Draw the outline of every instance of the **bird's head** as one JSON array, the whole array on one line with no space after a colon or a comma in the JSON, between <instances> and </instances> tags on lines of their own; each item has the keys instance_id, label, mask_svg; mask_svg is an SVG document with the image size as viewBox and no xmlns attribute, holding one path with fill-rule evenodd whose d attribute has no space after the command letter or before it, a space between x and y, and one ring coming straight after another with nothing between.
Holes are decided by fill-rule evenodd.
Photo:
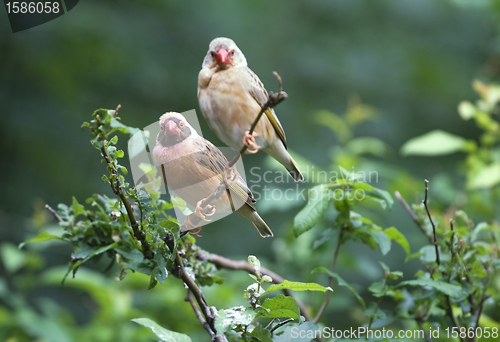
<instances>
[{"instance_id":1,"label":"bird's head","mask_svg":"<svg viewBox=\"0 0 500 342\"><path fill-rule=\"evenodd\" d=\"M234 42L234 41L228 38L218 37L220 38L216 38L210 43L208 51L203 62L202 67L211 69L215 67L219 70L223 70L232 67L247 66L247 62L244 55Z\"/></svg>"},{"instance_id":2,"label":"bird's head","mask_svg":"<svg viewBox=\"0 0 500 342\"><path fill-rule=\"evenodd\" d=\"M179 143L197 134L196 130L187 122L184 116L178 113L173 112L169 112L164 114L160 118L160 132L158 133L157 140L161 145L165 147L169 147Z\"/></svg>"}]
</instances>

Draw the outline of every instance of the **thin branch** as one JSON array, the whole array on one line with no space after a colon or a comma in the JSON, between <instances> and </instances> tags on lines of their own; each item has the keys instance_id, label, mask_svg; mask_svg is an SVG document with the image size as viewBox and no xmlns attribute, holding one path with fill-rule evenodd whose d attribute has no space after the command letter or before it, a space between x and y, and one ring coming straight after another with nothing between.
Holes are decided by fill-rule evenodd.
<instances>
[{"instance_id":1,"label":"thin branch","mask_svg":"<svg viewBox=\"0 0 500 342\"><path fill-rule=\"evenodd\" d=\"M223 342L228 342L224 334L218 336L215 327L216 312L216 308L208 306L201 290L197 285L193 279L189 276L185 270L182 260L178 252L175 247L173 239L171 234L167 234L165 238L165 242L170 250L175 252L175 267L177 270L175 275L180 278L189 289L195 298L202 313L210 329L209 333L212 338L212 341Z\"/></svg>"},{"instance_id":2,"label":"thin branch","mask_svg":"<svg viewBox=\"0 0 500 342\"><path fill-rule=\"evenodd\" d=\"M242 260L232 260L216 254L205 252L207 251L200 251L196 256L197 259L203 261L207 261L215 265L219 269L242 270L250 274L255 274L255 270L253 266L246 261ZM262 275L266 275L272 278L273 283L279 284L283 282L284 278L272 271L264 267L261 267L260 272ZM306 319L308 321L312 321L312 317L308 313L307 308L304 303L297 298L294 298L299 306L301 313ZM290 290L283 290L287 296L294 297Z\"/></svg>"},{"instance_id":3,"label":"thin branch","mask_svg":"<svg viewBox=\"0 0 500 342\"><path fill-rule=\"evenodd\" d=\"M450 265L451 270L449 274L448 275L448 283L450 283L452 272L453 274L453 264L456 253L454 249L454 240L455 234L454 227L454 223L452 219L450 219L450 228L453 233L452 233L450 241L451 258ZM455 318L453 314L453 311L451 302L451 298L448 296L446 296L448 307L448 314L451 318L453 323L456 327L459 327L458 323ZM468 296L469 303L471 307L471 312L474 312L476 309L474 297L471 293Z\"/></svg>"},{"instance_id":4,"label":"thin branch","mask_svg":"<svg viewBox=\"0 0 500 342\"><path fill-rule=\"evenodd\" d=\"M424 234L429 240L431 243L433 242L432 237L428 234L426 230L414 212L405 200L398 191L395 191L395 196L403 206L404 208L418 227Z\"/></svg>"},{"instance_id":5,"label":"thin branch","mask_svg":"<svg viewBox=\"0 0 500 342\"><path fill-rule=\"evenodd\" d=\"M269 325L266 325L265 329L269 329L272 325L276 319L277 318L273 318L268 324Z\"/></svg>"},{"instance_id":6,"label":"thin branch","mask_svg":"<svg viewBox=\"0 0 500 342\"><path fill-rule=\"evenodd\" d=\"M455 235L454 224L453 219L450 219L450 228L452 232L452 233L450 241L451 258L450 265L451 270L449 274L448 275L448 282L449 284L451 280L451 276L453 272L453 265L456 253L455 249L454 248L454 239ZM449 307L448 315L450 315L452 320L455 325L455 326L460 327L459 326L454 316L453 317L453 312L451 304L451 300L449 296L446 296L447 300L447 303ZM469 303L471 307L471 312L475 312L476 311L476 307L474 298L473 294L469 294L468 297Z\"/></svg>"},{"instance_id":7,"label":"thin branch","mask_svg":"<svg viewBox=\"0 0 500 342\"><path fill-rule=\"evenodd\" d=\"M289 318L285 320L281 322L280 322L273 327L269 330L271 333L282 326L294 320L291 318Z\"/></svg>"},{"instance_id":8,"label":"thin branch","mask_svg":"<svg viewBox=\"0 0 500 342\"><path fill-rule=\"evenodd\" d=\"M278 93L270 92L267 102L262 106L260 111L250 128L249 132L250 136L254 131L260 119L265 111L273 108L284 100L288 97L287 93L282 91L282 79L276 71L273 71L274 76L277 78L279 85L279 89ZM248 148L245 144L241 149L238 156L237 154L228 165L229 169L236 164L240 157L242 157Z\"/></svg>"},{"instance_id":9,"label":"thin branch","mask_svg":"<svg viewBox=\"0 0 500 342\"><path fill-rule=\"evenodd\" d=\"M273 71L273 73L277 79L279 84L279 89L278 93L270 92L267 102L262 105L259 113L252 124L249 130L249 134L253 133L260 119L265 111L273 108L276 106L288 97L288 94L282 90L282 79L276 71ZM218 187L206 198L205 198L201 204L201 207L204 208L210 204L214 200L218 198L222 195L224 191L228 191L228 186L226 183L226 176L221 181ZM239 159L243 156L248 148L245 144L241 149L238 154L236 154L226 167L225 173L237 163ZM190 217L190 222L193 224L197 224L202 220L197 215L191 214ZM181 232L185 231L185 226L184 223L181 227ZM186 233L182 234L185 235Z\"/></svg>"},{"instance_id":10,"label":"thin branch","mask_svg":"<svg viewBox=\"0 0 500 342\"><path fill-rule=\"evenodd\" d=\"M491 268L485 264L484 265L486 269L487 273L487 274L485 278L483 280L483 286L484 290L479 303L477 306L477 310L475 314L475 326L477 329L479 322L480 316L481 316L484 304L484 303L487 299L491 297L491 296L486 294L486 289L488 288L488 284L490 280L491 274ZM494 258L494 253L493 251L491 257Z\"/></svg>"},{"instance_id":11,"label":"thin branch","mask_svg":"<svg viewBox=\"0 0 500 342\"><path fill-rule=\"evenodd\" d=\"M491 297L491 295L489 295L483 294L482 298L478 306L478 309L476 313L475 322L475 327L477 328L479 325L480 316L481 316L484 304L485 301Z\"/></svg>"},{"instance_id":12,"label":"thin branch","mask_svg":"<svg viewBox=\"0 0 500 342\"><path fill-rule=\"evenodd\" d=\"M343 233L343 227L341 227L336 247L334 253L332 264L330 269L332 273L335 271L337 259L339 251L341 245L341 241ZM330 299L331 291L327 291L324 301L317 314L313 321L313 323L317 324L319 320L325 311ZM329 275L328 287L331 287L333 283L333 277Z\"/></svg>"},{"instance_id":13,"label":"thin branch","mask_svg":"<svg viewBox=\"0 0 500 342\"><path fill-rule=\"evenodd\" d=\"M453 265L456 252L455 253L454 246L454 240L455 234L454 227L454 223L453 219L450 219L450 229L452 232L452 234L450 240L450 249L451 257L450 266L451 270L449 274L448 275L448 283L450 283L452 272L453 274ZM473 305L473 303L470 304Z\"/></svg>"},{"instance_id":14,"label":"thin branch","mask_svg":"<svg viewBox=\"0 0 500 342\"><path fill-rule=\"evenodd\" d=\"M45 207L56 219L59 222L63 222L62 218L57 214L57 213L50 205L46 204Z\"/></svg>"},{"instance_id":15,"label":"thin branch","mask_svg":"<svg viewBox=\"0 0 500 342\"><path fill-rule=\"evenodd\" d=\"M383 295L381 296L380 296L373 313L370 317L368 325L368 330L370 330L374 319L377 312L380 307L382 301L384 297L384 295ZM385 291L389 277L390 272L386 272L385 274L385 278L384 283L382 288L382 292L385 293Z\"/></svg>"},{"instance_id":16,"label":"thin branch","mask_svg":"<svg viewBox=\"0 0 500 342\"><path fill-rule=\"evenodd\" d=\"M215 335L210 326L203 317L201 313L195 303L191 295L191 291L192 290L188 289L188 293L186 299L185 297L185 301L188 301L191 305L196 316L205 329L209 334L212 339Z\"/></svg>"},{"instance_id":17,"label":"thin branch","mask_svg":"<svg viewBox=\"0 0 500 342\"><path fill-rule=\"evenodd\" d=\"M104 140L101 149L102 154L106 162L110 167L112 173L116 175L116 185L113 185L112 181L110 180L111 187L115 194L119 197L125 208L136 239L141 243L143 255L148 259L152 259L152 253L146 239L144 232L140 230L137 222L131 205L126 196L120 183L119 175L117 170L107 151L106 146L107 142L108 141ZM116 108L119 109L120 105Z\"/></svg>"},{"instance_id":18,"label":"thin branch","mask_svg":"<svg viewBox=\"0 0 500 342\"><path fill-rule=\"evenodd\" d=\"M433 245L435 246L436 260L436 261L439 267L440 261L439 250L437 242L436 231L436 227L432 219L428 206L428 191L429 187L428 186L429 181L426 178L425 183L425 198L423 201L427 214L432 226L433 230Z\"/></svg>"},{"instance_id":19,"label":"thin branch","mask_svg":"<svg viewBox=\"0 0 500 342\"><path fill-rule=\"evenodd\" d=\"M420 319L416 319L417 324L419 327L422 332L423 330L424 336L424 340L425 338L426 342L433 342L433 341L430 337L426 332L423 326L423 323L421 319L419 318Z\"/></svg>"},{"instance_id":20,"label":"thin branch","mask_svg":"<svg viewBox=\"0 0 500 342\"><path fill-rule=\"evenodd\" d=\"M201 261L207 261L213 264L218 268L221 268L233 270L243 270L251 274L255 274L255 268L251 264L244 260L235 260L229 259L219 255L213 253L209 253L205 251L200 251L196 256L197 259ZM264 267L261 267L260 272L263 275L267 275L271 277L274 283L280 283L284 281L284 278L272 271Z\"/></svg>"},{"instance_id":21,"label":"thin branch","mask_svg":"<svg viewBox=\"0 0 500 342\"><path fill-rule=\"evenodd\" d=\"M453 261L453 257L455 253L454 248L454 240L455 234L454 227L454 223L453 219L450 219L450 230L453 232L450 239L450 246L452 257L452 263Z\"/></svg>"},{"instance_id":22,"label":"thin branch","mask_svg":"<svg viewBox=\"0 0 500 342\"><path fill-rule=\"evenodd\" d=\"M447 313L451 320L455 328L456 326L460 331L460 327L461 327L457 321L453 313L452 305L451 300L449 295L444 296L446 297L448 307L447 308ZM460 341L464 341L464 339L460 337Z\"/></svg>"}]
</instances>

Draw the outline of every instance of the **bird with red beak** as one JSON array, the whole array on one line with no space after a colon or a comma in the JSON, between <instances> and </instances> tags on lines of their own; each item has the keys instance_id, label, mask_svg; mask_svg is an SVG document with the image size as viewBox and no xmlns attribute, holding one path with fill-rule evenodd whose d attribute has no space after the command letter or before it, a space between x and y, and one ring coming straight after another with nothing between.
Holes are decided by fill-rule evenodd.
<instances>
[{"instance_id":1,"label":"bird with red beak","mask_svg":"<svg viewBox=\"0 0 500 342\"><path fill-rule=\"evenodd\" d=\"M254 225L262 237L273 236L273 233L257 212L255 206L256 200L245 182L236 169L232 168L233 179L228 184L228 189L221 196L214 200L206 207L202 207L204 201L220 184L228 167L229 162L221 151L209 141L200 136L181 113L169 112L161 116L159 123L160 127L153 153L154 162L161 168L165 183L169 189L173 191L187 203L195 208L194 213L204 221L210 221L206 216L211 216L218 212L236 212L244 217ZM184 224L186 230L193 230L197 227L188 216Z\"/></svg>"},{"instance_id":2,"label":"bird with red beak","mask_svg":"<svg viewBox=\"0 0 500 342\"><path fill-rule=\"evenodd\" d=\"M268 100L269 96L264 86L258 77L247 65L247 61L243 53L230 38L216 38L210 43L208 51L204 59L198 79L198 97L201 111L209 126L224 143L238 151L244 145L251 147L247 151L255 154L260 148L283 165L296 182L304 179L297 165L288 153L284 130L273 109L267 109L259 121L253 133L249 135L249 129L263 106Z\"/></svg>"}]
</instances>

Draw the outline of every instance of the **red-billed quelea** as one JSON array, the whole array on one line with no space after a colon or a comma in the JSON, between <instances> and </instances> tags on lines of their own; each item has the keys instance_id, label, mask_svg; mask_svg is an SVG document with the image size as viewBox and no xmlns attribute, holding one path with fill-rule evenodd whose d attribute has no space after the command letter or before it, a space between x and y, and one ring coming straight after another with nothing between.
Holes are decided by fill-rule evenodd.
<instances>
[{"instance_id":1,"label":"red-billed quelea","mask_svg":"<svg viewBox=\"0 0 500 342\"><path fill-rule=\"evenodd\" d=\"M255 153L261 148L284 166L296 182L304 179L295 162L288 153L284 131L273 109L268 109L259 121L253 134L249 135L249 129L260 111L262 105L268 101L268 94L259 78L247 65L245 56L232 40L227 38L216 38L210 43L208 52L204 59L198 79L198 97L201 111L209 126L224 143L239 151L243 144L253 148L247 151Z\"/></svg>"},{"instance_id":2,"label":"red-billed quelea","mask_svg":"<svg viewBox=\"0 0 500 342\"><path fill-rule=\"evenodd\" d=\"M160 118L160 128L153 151L153 157L157 165L162 167L166 185L180 197L189 204L196 207L195 214L199 216L202 220L209 221L205 216L211 216L217 210L225 211L235 207L235 211L253 223L262 237L273 236L273 233L256 211L254 206L255 200L252 193L234 166L230 169L231 181L228 181L229 191L225 191L219 198L213 201L205 208L201 208L202 201L216 189L227 172L228 161L219 149L210 142L199 135L193 127L188 123L183 115L173 112L163 114ZM185 225L188 230L195 228L190 219L186 219Z\"/></svg>"}]
</instances>

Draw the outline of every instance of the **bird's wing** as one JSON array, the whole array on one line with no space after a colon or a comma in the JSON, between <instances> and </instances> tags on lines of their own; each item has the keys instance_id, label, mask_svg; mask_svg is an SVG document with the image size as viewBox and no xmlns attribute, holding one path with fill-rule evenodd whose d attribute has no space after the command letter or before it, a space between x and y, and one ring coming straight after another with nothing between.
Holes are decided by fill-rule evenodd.
<instances>
[{"instance_id":1,"label":"bird's wing","mask_svg":"<svg viewBox=\"0 0 500 342\"><path fill-rule=\"evenodd\" d=\"M269 97L267 92L263 84L258 77L250 68L246 67L246 71L250 77L247 77L249 81L249 91L252 97L256 100L260 107L261 107L267 102ZM270 108L265 111L266 115L283 144L287 149L285 133L282 126L277 117L273 109Z\"/></svg>"},{"instance_id":2,"label":"bird's wing","mask_svg":"<svg viewBox=\"0 0 500 342\"><path fill-rule=\"evenodd\" d=\"M224 177L224 172L229 163L227 159L221 151L214 145L206 139L196 141L198 151L195 156L197 163L214 173L220 182ZM231 194L235 194L239 199L247 204L255 211L254 203L256 202L252 193L245 182L238 173L236 181L232 182L229 182L229 189L231 190Z\"/></svg>"}]
</instances>

